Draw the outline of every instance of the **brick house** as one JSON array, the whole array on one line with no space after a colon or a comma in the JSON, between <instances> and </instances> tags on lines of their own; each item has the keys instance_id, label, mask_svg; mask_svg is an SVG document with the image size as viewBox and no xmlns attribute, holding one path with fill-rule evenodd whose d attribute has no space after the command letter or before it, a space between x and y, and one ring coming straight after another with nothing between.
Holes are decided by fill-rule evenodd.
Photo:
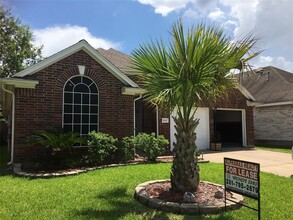
<instances>
[{"instance_id":1,"label":"brick house","mask_svg":"<svg viewBox=\"0 0 293 220\"><path fill-rule=\"evenodd\" d=\"M113 49L106 50L94 48L83 40L8 78L0 79L1 100L5 117L8 122L9 131L11 162L21 162L30 161L44 154L44 149L28 145L25 138L39 130L50 130L61 127L66 131L75 131L86 136L90 131L94 130L110 134L118 138L132 135L141 132L153 132L163 135L172 141L174 137L173 120L169 114L163 114L157 109L142 100L143 90L137 83L129 68L129 56ZM252 96L244 87L231 91L228 99L219 101L214 107L204 106L198 109L197 116L202 120L197 130L198 134L198 146L202 149L208 148L211 141L214 141L215 133L219 133L224 143L244 146L253 145L253 128L252 107L246 104L247 100L254 101Z\"/></svg>"},{"instance_id":2,"label":"brick house","mask_svg":"<svg viewBox=\"0 0 293 220\"><path fill-rule=\"evenodd\" d=\"M254 122L255 144L266 145L293 146L293 74L289 72L270 66L255 70L256 73L243 79L242 84L258 102L251 102L250 105L254 107Z\"/></svg>"}]
</instances>

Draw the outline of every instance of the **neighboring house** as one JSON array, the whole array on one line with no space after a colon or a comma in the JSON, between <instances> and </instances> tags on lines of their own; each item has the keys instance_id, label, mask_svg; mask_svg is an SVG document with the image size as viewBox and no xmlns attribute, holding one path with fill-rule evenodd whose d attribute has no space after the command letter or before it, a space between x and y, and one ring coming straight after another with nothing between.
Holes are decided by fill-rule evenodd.
<instances>
[{"instance_id":1,"label":"neighboring house","mask_svg":"<svg viewBox=\"0 0 293 220\"><path fill-rule=\"evenodd\" d=\"M254 73L243 78L242 84L253 96L258 101L250 104L250 105L254 106L254 122L255 144L262 145L266 145L293 146L293 74L271 66L258 69Z\"/></svg>"},{"instance_id":2,"label":"neighboring house","mask_svg":"<svg viewBox=\"0 0 293 220\"><path fill-rule=\"evenodd\" d=\"M108 133L118 138L129 136L142 132L153 132L164 135L171 140L171 150L174 139L174 123L171 116L161 113L155 106L144 102L142 98L144 91L140 86L136 76L134 76L129 67L130 57L118 51L112 49L106 50L94 48L83 40L10 77L0 79L0 88L3 111L8 122L10 141L11 162L18 162L31 161L43 155L45 149L27 144L26 138L35 132L41 130L50 130L61 127L66 131L75 131L85 136L92 130ZM227 99L220 100L214 106L204 105L198 109L196 116L200 118L200 123L197 129L197 144L200 149L209 148L210 142L216 139L227 146L248 146L254 144L253 123L253 108L246 104L247 100L255 101L246 89L242 88L231 91Z\"/></svg>"}]
</instances>

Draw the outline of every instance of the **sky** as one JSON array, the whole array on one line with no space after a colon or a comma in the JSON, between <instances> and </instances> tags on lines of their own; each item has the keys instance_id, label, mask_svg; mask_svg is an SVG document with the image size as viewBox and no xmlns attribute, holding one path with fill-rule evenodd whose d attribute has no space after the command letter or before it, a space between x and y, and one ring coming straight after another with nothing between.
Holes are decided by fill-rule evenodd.
<instances>
[{"instance_id":1,"label":"sky","mask_svg":"<svg viewBox=\"0 0 293 220\"><path fill-rule=\"evenodd\" d=\"M212 23L221 26L232 39L240 39L250 33L260 38L255 51L264 50L259 56L250 62L253 68L268 66L274 66L293 73L293 0L0 0L0 2L5 8L10 9L14 16L20 18L23 24L29 25L34 35L34 45L43 45L43 56L47 57L83 39L87 40L95 49L101 47L105 49L113 48L129 55L137 47L155 39L161 39L167 43L170 38L169 32L174 22L181 18L186 27L196 26L200 22Z\"/></svg>"}]
</instances>

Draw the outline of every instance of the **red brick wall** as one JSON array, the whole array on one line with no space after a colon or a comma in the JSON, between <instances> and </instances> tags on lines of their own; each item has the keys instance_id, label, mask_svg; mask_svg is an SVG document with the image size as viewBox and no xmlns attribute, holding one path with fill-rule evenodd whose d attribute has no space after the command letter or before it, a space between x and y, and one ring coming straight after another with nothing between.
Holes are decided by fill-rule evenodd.
<instances>
[{"instance_id":1,"label":"red brick wall","mask_svg":"<svg viewBox=\"0 0 293 220\"><path fill-rule=\"evenodd\" d=\"M170 148L170 143L171 145L170 140L170 115L165 111L159 111L159 133L160 135L164 135L165 138L169 140L169 149L167 149L167 152ZM162 123L162 118L169 118L169 123Z\"/></svg>"},{"instance_id":2,"label":"red brick wall","mask_svg":"<svg viewBox=\"0 0 293 220\"><path fill-rule=\"evenodd\" d=\"M35 147L29 146L26 142L26 137L39 130L48 130L62 127L63 87L66 81L71 77L79 74L77 65L82 65L86 67L85 71L85 75L89 77L96 82L99 90L99 124L100 132L104 132L119 138L133 134L133 96L122 95L121 93L123 84L103 67L82 50L32 75L26 77L39 80L39 83L35 89L15 89L16 97L15 144L15 162L28 161L32 160L42 155L43 151L40 147Z\"/></svg>"}]
</instances>

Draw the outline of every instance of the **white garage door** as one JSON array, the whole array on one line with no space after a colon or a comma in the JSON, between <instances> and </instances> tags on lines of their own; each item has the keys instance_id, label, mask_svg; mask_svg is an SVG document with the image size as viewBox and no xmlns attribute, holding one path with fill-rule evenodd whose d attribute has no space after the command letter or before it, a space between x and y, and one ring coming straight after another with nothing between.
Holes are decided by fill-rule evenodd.
<instances>
[{"instance_id":1,"label":"white garage door","mask_svg":"<svg viewBox=\"0 0 293 220\"><path fill-rule=\"evenodd\" d=\"M209 122L209 109L207 108L198 108L196 114L195 113L195 118L199 118L199 124L196 129L195 131L197 135L196 144L199 150L200 149L208 149L209 147L210 141ZM171 150L173 150L173 144L175 141L175 132L174 121L172 117L171 116L170 123L170 128L171 146ZM176 115L176 111L177 110L173 111L172 116L174 116Z\"/></svg>"}]
</instances>

